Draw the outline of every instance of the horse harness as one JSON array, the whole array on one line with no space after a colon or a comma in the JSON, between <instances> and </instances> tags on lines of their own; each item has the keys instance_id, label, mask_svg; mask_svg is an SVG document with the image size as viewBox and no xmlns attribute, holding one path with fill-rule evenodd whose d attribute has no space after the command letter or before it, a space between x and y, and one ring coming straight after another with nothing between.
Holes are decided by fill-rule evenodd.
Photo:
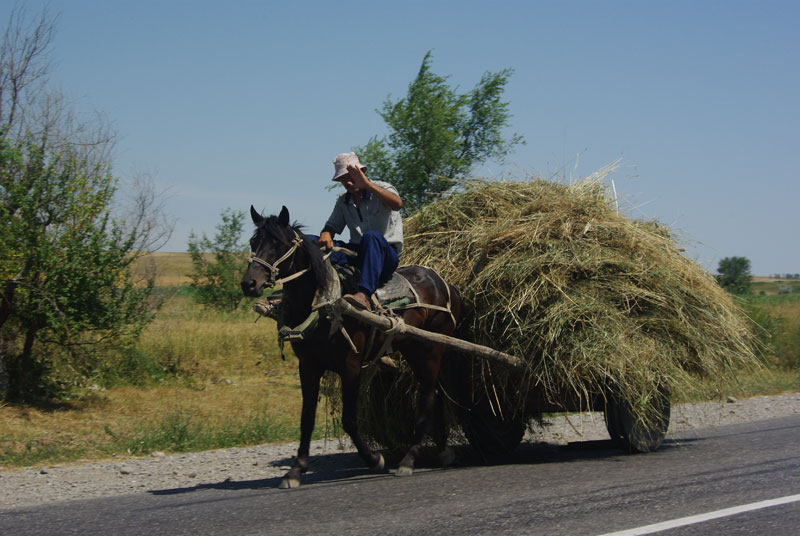
<instances>
[{"instance_id":1,"label":"horse harness","mask_svg":"<svg viewBox=\"0 0 800 536\"><path fill-rule=\"evenodd\" d=\"M328 280L336 283L329 286L328 293L322 294L318 289L309 317L296 327L280 326L278 340L282 359L286 360L283 349L285 340L303 340L306 334L317 326L320 309L329 309L334 302L341 297L341 287L338 275L329 262ZM414 287L403 275L394 272L392 282L396 278L400 278L413 295L414 303L404 296L394 300L390 299L384 304L373 295L373 303L377 309L374 313L388 316L395 327L400 320L396 312L417 308L421 308L448 313L454 325L458 324L451 310L451 296L450 287L435 270L431 270L442 282L447 292L446 307L424 303ZM254 262L266 268L268 285L273 288L277 285L286 283L300 277L310 271L309 267L282 278L278 277L280 270L277 266L291 258L294 264L294 254L303 242L301 236L293 229L294 236L290 249L272 264L254 254L249 258L249 262ZM337 330L341 332L355 353L360 353L339 319L334 319L327 315L332 322L331 334ZM385 332L386 339L376 355L380 356L389 351L396 331L393 327ZM364 353L368 356L373 346L378 329L373 327L368 338ZM334 251L341 251L350 256L357 256L356 252L345 248L334 247L322 258L326 261ZM255 311L264 314L256 305Z\"/></svg>"},{"instance_id":2,"label":"horse harness","mask_svg":"<svg viewBox=\"0 0 800 536\"><path fill-rule=\"evenodd\" d=\"M423 302L415 288L406 277L397 272L392 275L392 279L372 296L372 302L376 309L374 313L387 317L392 323L392 327L385 331L380 330L376 327L372 327L364 349L364 355L368 358L374 345L378 330L382 331L386 338L374 357L381 357L391 353L392 343L402 320L397 313L411 309L426 309L448 313L455 328L457 323L451 309L451 296L450 287L436 271L420 265L415 265L429 270L438 277L446 289L447 295L446 306L440 306ZM393 283L400 284L398 280L402 281L413 296L413 302L406 296L395 299L390 298L382 300L376 296ZM351 347L355 353L359 352L351 342Z\"/></svg>"}]
</instances>

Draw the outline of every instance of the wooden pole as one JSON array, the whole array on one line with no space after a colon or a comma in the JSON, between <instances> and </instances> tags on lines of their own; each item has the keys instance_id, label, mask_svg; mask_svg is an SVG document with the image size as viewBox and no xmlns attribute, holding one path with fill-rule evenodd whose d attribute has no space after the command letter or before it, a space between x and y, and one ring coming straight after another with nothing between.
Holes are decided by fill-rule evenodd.
<instances>
[{"instance_id":1,"label":"wooden pole","mask_svg":"<svg viewBox=\"0 0 800 536\"><path fill-rule=\"evenodd\" d=\"M341 297L334 305L335 311L338 314L349 316L359 321L377 328L385 332L394 329L395 334L409 337L429 343L438 344L476 356L505 364L520 370L525 370L528 366L522 359L491 348L446 335L435 333L408 325L401 318L397 318L394 322L388 318L363 309L356 308Z\"/></svg>"}]
</instances>

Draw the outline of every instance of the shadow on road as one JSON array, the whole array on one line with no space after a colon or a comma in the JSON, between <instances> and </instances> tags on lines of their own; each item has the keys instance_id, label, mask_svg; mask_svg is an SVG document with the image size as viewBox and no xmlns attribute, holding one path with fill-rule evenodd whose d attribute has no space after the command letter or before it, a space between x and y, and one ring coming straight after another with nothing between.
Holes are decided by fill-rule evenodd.
<instances>
[{"instance_id":1,"label":"shadow on road","mask_svg":"<svg viewBox=\"0 0 800 536\"><path fill-rule=\"evenodd\" d=\"M483 459L470 445L457 445L453 447L456 454L456 461L448 468L440 467L433 449L424 451L417 463L417 473L442 471L454 468L506 465L527 465L561 463L583 460L604 460L616 458L623 462L627 456L610 440L604 440L575 442L564 445L524 442L510 455L502 459ZM349 481L354 482L378 478L392 478L398 460L385 453L389 470L381 473L373 473L360 465L360 460L355 453L337 453L311 457L311 469L303 478L303 485ZM278 488L282 477L267 478L241 481L226 480L216 483L205 483L194 486L150 491L152 495L176 495L211 489L236 491L245 490L261 490ZM700 439L665 440L657 452L669 451ZM289 466L293 460L289 458L274 461L274 465Z\"/></svg>"}]
</instances>

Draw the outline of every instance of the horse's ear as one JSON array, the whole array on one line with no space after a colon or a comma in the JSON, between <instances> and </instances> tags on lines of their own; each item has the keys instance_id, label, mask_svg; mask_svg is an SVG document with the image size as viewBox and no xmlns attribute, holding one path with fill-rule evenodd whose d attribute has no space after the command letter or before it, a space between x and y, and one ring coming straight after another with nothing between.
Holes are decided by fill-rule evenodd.
<instances>
[{"instance_id":1,"label":"horse's ear","mask_svg":"<svg viewBox=\"0 0 800 536\"><path fill-rule=\"evenodd\" d=\"M255 225L259 225L264 219L264 218L251 204L250 211L251 217L253 222Z\"/></svg>"},{"instance_id":2,"label":"horse's ear","mask_svg":"<svg viewBox=\"0 0 800 536\"><path fill-rule=\"evenodd\" d=\"M289 213L288 209L284 206L283 205L280 213L278 217L278 220L280 225L285 227L289 226Z\"/></svg>"}]
</instances>

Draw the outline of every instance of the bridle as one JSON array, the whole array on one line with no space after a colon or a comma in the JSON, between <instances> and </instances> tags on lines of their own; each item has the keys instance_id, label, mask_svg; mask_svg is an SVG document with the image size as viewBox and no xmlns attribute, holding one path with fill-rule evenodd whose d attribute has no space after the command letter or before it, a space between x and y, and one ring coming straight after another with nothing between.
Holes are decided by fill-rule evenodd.
<instances>
[{"instance_id":1,"label":"bridle","mask_svg":"<svg viewBox=\"0 0 800 536\"><path fill-rule=\"evenodd\" d=\"M279 284L288 282L300 277L310 271L310 267L301 270L283 278L278 278L280 270L278 267L281 263L292 257L296 251L303 243L303 239L297 231L292 229L294 236L290 249L272 264L260 258L254 252L249 259L250 264L254 262L261 265L266 268L267 276L266 285L272 288ZM355 251L342 247L334 246L323 256L323 260L327 260L333 252L342 252L348 256L355 257L358 255ZM258 244L260 249L261 243Z\"/></svg>"},{"instance_id":2,"label":"bridle","mask_svg":"<svg viewBox=\"0 0 800 536\"><path fill-rule=\"evenodd\" d=\"M300 277L310 270L310 268L306 268L283 278L277 278L280 272L279 265L293 256L296 251L303 243L302 237L292 228L294 236L290 249L272 264L258 257L255 253L250 256L249 260L250 264L254 262L261 265L266 268L267 276L266 286L273 287L279 284L282 284ZM294 260L291 261L293 266Z\"/></svg>"}]
</instances>

